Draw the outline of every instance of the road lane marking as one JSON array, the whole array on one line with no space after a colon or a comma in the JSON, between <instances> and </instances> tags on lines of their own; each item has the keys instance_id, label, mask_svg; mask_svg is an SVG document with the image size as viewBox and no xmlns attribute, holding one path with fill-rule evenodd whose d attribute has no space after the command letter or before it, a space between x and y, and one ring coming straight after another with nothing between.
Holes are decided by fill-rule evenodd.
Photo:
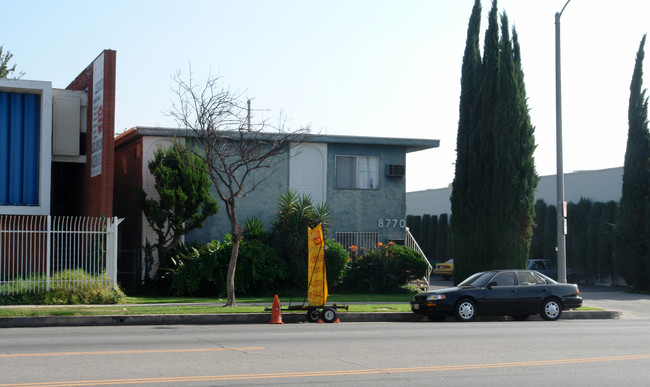
<instances>
[{"instance_id":1,"label":"road lane marking","mask_svg":"<svg viewBox=\"0 0 650 387\"><path fill-rule=\"evenodd\" d=\"M171 383L209 381L229 381L263 379L297 378L310 377L337 376L366 375L388 373L432 372L439 371L469 370L499 368L520 367L588 363L650 359L650 354L636 355L571 359L545 360L521 362L463 365L395 368L387 368L352 370L326 371L314 371L279 373L245 374L204 376L176 377L144 378L74 381L4 384L0 384L0 387L65 387L133 384Z\"/></svg>"},{"instance_id":2,"label":"road lane marking","mask_svg":"<svg viewBox=\"0 0 650 387\"><path fill-rule=\"evenodd\" d=\"M0 354L0 358L40 357L61 356L78 356L101 355L141 354L162 353L177 353L200 352L238 351L261 350L265 348L259 347L242 347L240 348L205 348L183 349L148 350L132 350L110 351L97 351L75 352L64 352L42 353L7 354Z\"/></svg>"}]
</instances>

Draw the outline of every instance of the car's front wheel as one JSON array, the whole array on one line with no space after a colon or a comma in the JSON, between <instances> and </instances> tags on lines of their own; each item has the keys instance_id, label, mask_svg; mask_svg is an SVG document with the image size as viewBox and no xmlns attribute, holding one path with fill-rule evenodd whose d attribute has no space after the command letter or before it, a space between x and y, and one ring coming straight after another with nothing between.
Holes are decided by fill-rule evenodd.
<instances>
[{"instance_id":1,"label":"car's front wheel","mask_svg":"<svg viewBox=\"0 0 650 387\"><path fill-rule=\"evenodd\" d=\"M472 321L476 318L477 314L477 310L476 305L472 300L468 299L462 299L457 302L454 310L455 317L458 321L463 322L468 322Z\"/></svg>"},{"instance_id":2,"label":"car's front wheel","mask_svg":"<svg viewBox=\"0 0 650 387\"><path fill-rule=\"evenodd\" d=\"M562 307L559 300L555 298L551 298L544 300L540 313L541 317L545 320L550 321L555 321L559 319L562 313Z\"/></svg>"}]
</instances>

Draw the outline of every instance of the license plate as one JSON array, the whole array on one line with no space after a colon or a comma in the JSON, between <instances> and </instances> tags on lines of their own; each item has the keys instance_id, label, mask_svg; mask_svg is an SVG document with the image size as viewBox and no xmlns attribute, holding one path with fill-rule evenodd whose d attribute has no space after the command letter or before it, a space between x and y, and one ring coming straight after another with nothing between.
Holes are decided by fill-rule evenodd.
<instances>
[{"instance_id":1,"label":"license plate","mask_svg":"<svg viewBox=\"0 0 650 387\"><path fill-rule=\"evenodd\" d=\"M417 309L415 310L419 309L419 304L414 304L413 307L413 309Z\"/></svg>"}]
</instances>

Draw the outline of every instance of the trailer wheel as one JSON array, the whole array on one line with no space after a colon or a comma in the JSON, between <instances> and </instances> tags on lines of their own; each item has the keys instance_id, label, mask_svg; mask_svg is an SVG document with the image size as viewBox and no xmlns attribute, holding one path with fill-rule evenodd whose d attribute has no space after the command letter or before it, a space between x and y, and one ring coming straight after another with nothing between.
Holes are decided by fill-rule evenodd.
<instances>
[{"instance_id":1,"label":"trailer wheel","mask_svg":"<svg viewBox=\"0 0 650 387\"><path fill-rule=\"evenodd\" d=\"M333 308L326 308L320 313L320 317L324 322L328 323L332 323L336 320L337 316L337 311Z\"/></svg>"},{"instance_id":2,"label":"trailer wheel","mask_svg":"<svg viewBox=\"0 0 650 387\"><path fill-rule=\"evenodd\" d=\"M320 312L318 309L312 309L314 310L309 310L307 313L307 321L313 323L313 322L317 322L319 318L321 313Z\"/></svg>"}]
</instances>

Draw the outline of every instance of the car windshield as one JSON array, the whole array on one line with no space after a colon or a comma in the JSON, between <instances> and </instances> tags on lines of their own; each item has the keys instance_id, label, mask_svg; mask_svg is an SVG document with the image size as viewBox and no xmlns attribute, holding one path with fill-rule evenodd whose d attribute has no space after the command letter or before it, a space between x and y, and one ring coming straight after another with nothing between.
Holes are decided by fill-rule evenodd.
<instances>
[{"instance_id":1,"label":"car windshield","mask_svg":"<svg viewBox=\"0 0 650 387\"><path fill-rule=\"evenodd\" d=\"M480 287L485 286L488 280L494 276L495 272L481 272L473 275L469 277L457 286L465 286Z\"/></svg>"}]
</instances>

